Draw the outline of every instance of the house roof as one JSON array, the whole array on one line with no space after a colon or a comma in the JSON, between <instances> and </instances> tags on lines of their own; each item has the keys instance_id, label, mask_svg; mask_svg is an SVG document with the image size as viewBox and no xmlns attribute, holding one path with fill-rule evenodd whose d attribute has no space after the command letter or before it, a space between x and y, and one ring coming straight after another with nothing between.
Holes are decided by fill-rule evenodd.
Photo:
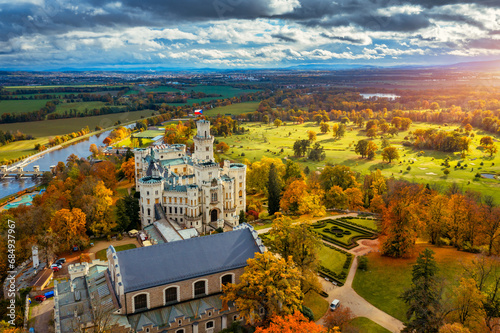
<instances>
[{"instance_id":1,"label":"house roof","mask_svg":"<svg viewBox=\"0 0 500 333\"><path fill-rule=\"evenodd\" d=\"M254 257L256 252L260 252L259 248L251 231L247 228L203 237L192 238L181 241L167 243L117 252L117 255L125 293L198 277L243 267L247 265L246 260Z\"/></svg>"}]
</instances>

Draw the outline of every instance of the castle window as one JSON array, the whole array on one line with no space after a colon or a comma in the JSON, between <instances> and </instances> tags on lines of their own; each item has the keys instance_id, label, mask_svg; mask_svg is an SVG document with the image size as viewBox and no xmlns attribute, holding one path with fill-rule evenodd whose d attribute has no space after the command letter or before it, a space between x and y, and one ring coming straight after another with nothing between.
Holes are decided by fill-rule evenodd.
<instances>
[{"instance_id":1,"label":"castle window","mask_svg":"<svg viewBox=\"0 0 500 333\"><path fill-rule=\"evenodd\" d=\"M172 214L172 207L169 207L169 213Z\"/></svg>"},{"instance_id":2,"label":"castle window","mask_svg":"<svg viewBox=\"0 0 500 333\"><path fill-rule=\"evenodd\" d=\"M134 298L134 308L135 312L141 310L147 309L148 308L147 301L147 294L139 294L141 295L136 295Z\"/></svg>"},{"instance_id":3,"label":"castle window","mask_svg":"<svg viewBox=\"0 0 500 333\"><path fill-rule=\"evenodd\" d=\"M233 276L230 274L225 274L227 275L222 276L221 280L221 284L224 285L225 285L229 283L233 283Z\"/></svg>"},{"instance_id":4,"label":"castle window","mask_svg":"<svg viewBox=\"0 0 500 333\"><path fill-rule=\"evenodd\" d=\"M175 332L177 333L185 333L185 330L184 329L180 329Z\"/></svg>"},{"instance_id":5,"label":"castle window","mask_svg":"<svg viewBox=\"0 0 500 333\"><path fill-rule=\"evenodd\" d=\"M147 203L149 206L150 203L150 199L147 199Z\"/></svg>"},{"instance_id":6,"label":"castle window","mask_svg":"<svg viewBox=\"0 0 500 333\"><path fill-rule=\"evenodd\" d=\"M150 216L151 215L151 211L149 207L147 210L147 215Z\"/></svg>"},{"instance_id":7,"label":"castle window","mask_svg":"<svg viewBox=\"0 0 500 333\"><path fill-rule=\"evenodd\" d=\"M142 208L142 212L144 215L144 206L140 207Z\"/></svg>"},{"instance_id":8,"label":"castle window","mask_svg":"<svg viewBox=\"0 0 500 333\"><path fill-rule=\"evenodd\" d=\"M206 329L214 328L214 321L210 321L206 323Z\"/></svg>"},{"instance_id":9,"label":"castle window","mask_svg":"<svg viewBox=\"0 0 500 333\"><path fill-rule=\"evenodd\" d=\"M180 210L180 214L183 214L183 208L181 206Z\"/></svg>"},{"instance_id":10,"label":"castle window","mask_svg":"<svg viewBox=\"0 0 500 333\"><path fill-rule=\"evenodd\" d=\"M155 200L155 204L158 204L159 203L159 199L157 197Z\"/></svg>"},{"instance_id":11,"label":"castle window","mask_svg":"<svg viewBox=\"0 0 500 333\"><path fill-rule=\"evenodd\" d=\"M201 281L195 282L194 287L194 297L200 297L206 295L206 281L202 280L204 281Z\"/></svg>"},{"instance_id":12,"label":"castle window","mask_svg":"<svg viewBox=\"0 0 500 333\"><path fill-rule=\"evenodd\" d=\"M174 203L177 203L177 197L174 197Z\"/></svg>"},{"instance_id":13,"label":"castle window","mask_svg":"<svg viewBox=\"0 0 500 333\"><path fill-rule=\"evenodd\" d=\"M209 147L207 145L206 150L207 151L209 151Z\"/></svg>"},{"instance_id":14,"label":"castle window","mask_svg":"<svg viewBox=\"0 0 500 333\"><path fill-rule=\"evenodd\" d=\"M240 189L239 194L240 199L243 195L242 196L242 192Z\"/></svg>"},{"instance_id":15,"label":"castle window","mask_svg":"<svg viewBox=\"0 0 500 333\"><path fill-rule=\"evenodd\" d=\"M149 195L149 191L145 192L148 194L146 195Z\"/></svg>"},{"instance_id":16,"label":"castle window","mask_svg":"<svg viewBox=\"0 0 500 333\"><path fill-rule=\"evenodd\" d=\"M217 193L212 193L211 196L212 202L216 202L217 200Z\"/></svg>"},{"instance_id":17,"label":"castle window","mask_svg":"<svg viewBox=\"0 0 500 333\"><path fill-rule=\"evenodd\" d=\"M177 207L175 207L174 210L175 214L177 214Z\"/></svg>"},{"instance_id":18,"label":"castle window","mask_svg":"<svg viewBox=\"0 0 500 333\"><path fill-rule=\"evenodd\" d=\"M171 287L166 289L165 290L165 304L168 304L178 302L178 298L177 293L178 290L177 287Z\"/></svg>"},{"instance_id":19,"label":"castle window","mask_svg":"<svg viewBox=\"0 0 500 333\"><path fill-rule=\"evenodd\" d=\"M209 158L208 154L206 157L207 161Z\"/></svg>"},{"instance_id":20,"label":"castle window","mask_svg":"<svg viewBox=\"0 0 500 333\"><path fill-rule=\"evenodd\" d=\"M155 194L158 195L158 191L156 189Z\"/></svg>"},{"instance_id":21,"label":"castle window","mask_svg":"<svg viewBox=\"0 0 500 333\"><path fill-rule=\"evenodd\" d=\"M169 203L172 203L172 199L173 198L169 197Z\"/></svg>"}]
</instances>

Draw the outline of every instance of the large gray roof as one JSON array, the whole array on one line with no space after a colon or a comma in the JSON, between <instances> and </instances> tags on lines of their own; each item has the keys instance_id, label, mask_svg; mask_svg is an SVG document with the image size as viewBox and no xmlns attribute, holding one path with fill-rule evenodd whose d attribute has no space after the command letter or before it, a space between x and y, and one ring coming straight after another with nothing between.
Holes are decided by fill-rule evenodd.
<instances>
[{"instance_id":1,"label":"large gray roof","mask_svg":"<svg viewBox=\"0 0 500 333\"><path fill-rule=\"evenodd\" d=\"M246 266L247 259L254 257L255 253L260 251L250 230L247 228L203 237L198 237L175 242L161 244L117 252L118 262L120 268L125 293L184 280L239 268Z\"/></svg>"}]
</instances>

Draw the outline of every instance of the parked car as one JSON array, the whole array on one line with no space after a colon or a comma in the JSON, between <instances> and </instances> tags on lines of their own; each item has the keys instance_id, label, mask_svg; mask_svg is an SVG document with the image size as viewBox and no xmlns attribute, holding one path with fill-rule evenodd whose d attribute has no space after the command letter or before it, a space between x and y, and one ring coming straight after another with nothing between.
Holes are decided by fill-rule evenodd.
<instances>
[{"instance_id":1,"label":"parked car","mask_svg":"<svg viewBox=\"0 0 500 333\"><path fill-rule=\"evenodd\" d=\"M50 268L55 272L58 272L60 269L60 267L56 266Z\"/></svg>"},{"instance_id":2,"label":"parked car","mask_svg":"<svg viewBox=\"0 0 500 333\"><path fill-rule=\"evenodd\" d=\"M335 299L331 302L330 306L330 310L333 311L337 309L340 303L340 300L336 299Z\"/></svg>"},{"instance_id":3,"label":"parked car","mask_svg":"<svg viewBox=\"0 0 500 333\"><path fill-rule=\"evenodd\" d=\"M66 262L66 259L64 258L60 258L56 260L55 263L58 264L62 265L62 264Z\"/></svg>"},{"instance_id":4,"label":"parked car","mask_svg":"<svg viewBox=\"0 0 500 333\"><path fill-rule=\"evenodd\" d=\"M62 265L56 262L57 263L52 264L51 267L52 268L58 267L56 268L60 269L62 268Z\"/></svg>"},{"instance_id":5,"label":"parked car","mask_svg":"<svg viewBox=\"0 0 500 333\"><path fill-rule=\"evenodd\" d=\"M45 298L47 299L53 297L54 297L54 291L48 291L50 292L46 292L44 295Z\"/></svg>"},{"instance_id":6,"label":"parked car","mask_svg":"<svg viewBox=\"0 0 500 333\"><path fill-rule=\"evenodd\" d=\"M137 230L133 229L134 230L130 230L128 233L129 237L136 237L139 232Z\"/></svg>"},{"instance_id":7,"label":"parked car","mask_svg":"<svg viewBox=\"0 0 500 333\"><path fill-rule=\"evenodd\" d=\"M46 300L46 297L43 295L38 295L34 297L35 301L40 302L42 302Z\"/></svg>"}]
</instances>

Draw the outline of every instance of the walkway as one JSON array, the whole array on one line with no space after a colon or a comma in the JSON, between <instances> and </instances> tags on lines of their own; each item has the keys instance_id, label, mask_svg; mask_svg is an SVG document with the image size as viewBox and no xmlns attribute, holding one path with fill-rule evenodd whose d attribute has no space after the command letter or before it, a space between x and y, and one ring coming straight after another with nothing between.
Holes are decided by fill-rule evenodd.
<instances>
[{"instance_id":1,"label":"walkway","mask_svg":"<svg viewBox=\"0 0 500 333\"><path fill-rule=\"evenodd\" d=\"M328 301L329 303L335 299L339 299L342 305L349 307L356 317L364 317L368 318L392 332L400 332L404 327L402 322L377 308L368 302L356 293L352 287L352 283L357 269L357 258L355 258L352 265L344 286L340 287L334 286L329 282L322 280L323 289L328 293ZM323 324L323 318L318 321L319 324Z\"/></svg>"}]
</instances>

